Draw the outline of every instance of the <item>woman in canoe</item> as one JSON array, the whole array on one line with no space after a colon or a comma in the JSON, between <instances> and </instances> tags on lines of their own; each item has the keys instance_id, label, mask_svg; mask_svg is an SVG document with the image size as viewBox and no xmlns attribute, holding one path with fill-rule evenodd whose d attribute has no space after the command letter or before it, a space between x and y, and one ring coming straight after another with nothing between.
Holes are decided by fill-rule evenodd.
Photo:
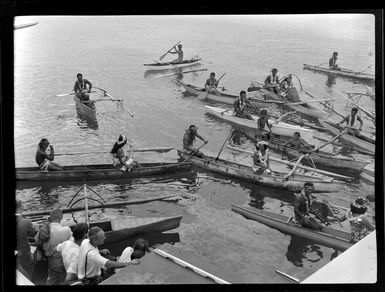
<instances>
[{"instance_id":1,"label":"woman in canoe","mask_svg":"<svg viewBox=\"0 0 385 292\"><path fill-rule=\"evenodd\" d=\"M358 242L375 229L375 228L369 220L367 213L367 202L365 198L359 197L352 204L351 202L350 210L348 209L347 213L339 217L338 216L339 221L348 220L350 224L352 237L351 240L354 243Z\"/></svg>"},{"instance_id":2,"label":"woman in canoe","mask_svg":"<svg viewBox=\"0 0 385 292\"><path fill-rule=\"evenodd\" d=\"M40 170L45 172L50 171L58 171L63 170L63 167L58 164L53 162L54 158L54 149L53 147L46 138L43 138L39 143L37 149L35 157L36 162L38 165ZM49 153L46 152L48 148L49 145Z\"/></svg>"},{"instance_id":3,"label":"woman in canoe","mask_svg":"<svg viewBox=\"0 0 385 292\"><path fill-rule=\"evenodd\" d=\"M121 134L120 135L118 139L113 146L113 147L110 153L112 154L113 158L113 164L114 166L120 164L122 165L121 170L124 171L129 171L134 168L139 167L139 164L131 158L132 154L132 147L131 143L129 146L130 150L130 154L131 155L127 156L124 150L124 147L127 143L127 137Z\"/></svg>"},{"instance_id":4,"label":"woman in canoe","mask_svg":"<svg viewBox=\"0 0 385 292\"><path fill-rule=\"evenodd\" d=\"M209 142L206 140L201 136L197 133L198 128L194 125L190 125L189 129L187 130L186 131L183 137L183 147L185 151L189 151L190 153L194 153L194 156L202 158L204 157L204 154L196 149L196 148L193 144L195 140L196 136L197 137L205 143L205 144Z\"/></svg>"},{"instance_id":5,"label":"woman in canoe","mask_svg":"<svg viewBox=\"0 0 385 292\"><path fill-rule=\"evenodd\" d=\"M268 144L266 141L262 141L260 142L259 142L255 145L256 149L253 156L253 164L252 168L254 173L261 174L265 172L269 174L270 172L271 174L269 159L269 149Z\"/></svg>"}]
</instances>

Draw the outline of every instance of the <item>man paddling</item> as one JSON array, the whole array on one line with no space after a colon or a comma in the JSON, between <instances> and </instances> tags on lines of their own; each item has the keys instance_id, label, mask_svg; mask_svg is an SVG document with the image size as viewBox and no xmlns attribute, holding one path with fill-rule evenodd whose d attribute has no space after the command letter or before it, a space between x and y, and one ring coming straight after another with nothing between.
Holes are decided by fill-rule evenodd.
<instances>
[{"instance_id":1,"label":"man paddling","mask_svg":"<svg viewBox=\"0 0 385 292\"><path fill-rule=\"evenodd\" d=\"M336 64L337 60L338 52L334 52L332 56L329 60L329 69L339 70L337 63Z\"/></svg>"},{"instance_id":2,"label":"man paddling","mask_svg":"<svg viewBox=\"0 0 385 292\"><path fill-rule=\"evenodd\" d=\"M298 194L294 194L295 198L294 201L294 212L296 221L304 227L319 231L323 230L322 229L322 225L313 217L310 214L312 207L313 200L311 195L314 190L314 184L311 182L304 182L304 189Z\"/></svg>"},{"instance_id":3,"label":"man paddling","mask_svg":"<svg viewBox=\"0 0 385 292\"><path fill-rule=\"evenodd\" d=\"M282 145L285 147L287 146L295 148L306 151L308 151L315 147L316 146L308 144L305 140L302 139L299 132L295 132L293 137L284 144Z\"/></svg>"},{"instance_id":4,"label":"man paddling","mask_svg":"<svg viewBox=\"0 0 385 292\"><path fill-rule=\"evenodd\" d=\"M278 70L275 68L273 68L270 75L267 76L264 83L265 83L265 88L276 93L276 94L280 94L280 88L279 79L277 74Z\"/></svg>"},{"instance_id":5,"label":"man paddling","mask_svg":"<svg viewBox=\"0 0 385 292\"><path fill-rule=\"evenodd\" d=\"M189 129L187 130L186 131L183 137L183 146L184 150L191 152L191 155L193 152L195 157L196 156L202 158L204 157L204 154L196 149L196 148L193 144L195 140L195 137L197 137L205 143L208 143L208 141L206 140L197 133L198 128L194 125L190 125Z\"/></svg>"},{"instance_id":6,"label":"man paddling","mask_svg":"<svg viewBox=\"0 0 385 292\"><path fill-rule=\"evenodd\" d=\"M119 138L118 139L114 144L112 150L109 152L112 154L113 158L113 165L115 166L120 164L122 166L120 170L125 171L130 171L134 168L139 167L139 164L131 158L132 154L131 147L133 146L129 145L130 149L130 155L126 155L125 150L124 152L124 147L127 143L127 137L124 135L120 134Z\"/></svg>"},{"instance_id":7,"label":"man paddling","mask_svg":"<svg viewBox=\"0 0 385 292\"><path fill-rule=\"evenodd\" d=\"M336 124L339 125L345 122L346 122L347 129L349 134L356 137L361 138L362 135L361 135L360 131L362 131L363 123L362 119L357 115L358 111L359 110L355 107L354 106L351 110L351 114L343 118L343 120ZM360 123L358 126L358 122Z\"/></svg>"},{"instance_id":8,"label":"man paddling","mask_svg":"<svg viewBox=\"0 0 385 292\"><path fill-rule=\"evenodd\" d=\"M89 101L89 95L86 93L90 93L92 88L92 86L91 82L86 79L83 79L83 75L80 73L78 73L77 76L77 80L75 81L74 90L77 94L76 96L82 101ZM88 89L87 87L88 84Z\"/></svg>"},{"instance_id":9,"label":"man paddling","mask_svg":"<svg viewBox=\"0 0 385 292\"><path fill-rule=\"evenodd\" d=\"M247 99L245 91L241 91L239 96L234 102L234 113L236 117L245 118L245 119L254 120L251 115L246 112L248 111L245 111L245 107L247 106L252 107L252 106L249 100Z\"/></svg>"},{"instance_id":10,"label":"man paddling","mask_svg":"<svg viewBox=\"0 0 385 292\"><path fill-rule=\"evenodd\" d=\"M205 86L205 90L209 92L209 93L220 94L217 89L218 83L218 82L215 77L215 73L213 71L210 75L210 76L206 81Z\"/></svg>"},{"instance_id":11,"label":"man paddling","mask_svg":"<svg viewBox=\"0 0 385 292\"><path fill-rule=\"evenodd\" d=\"M168 53L174 54L178 54L178 58L170 62L175 64L182 63L183 61L183 55L182 44L179 44L178 46L178 50L174 45L174 50L176 51L171 51Z\"/></svg>"},{"instance_id":12,"label":"man paddling","mask_svg":"<svg viewBox=\"0 0 385 292\"><path fill-rule=\"evenodd\" d=\"M58 164L53 162L54 158L54 150L53 146L49 143L48 139L44 138L39 142L37 149L35 157L36 162L38 165L40 170L44 172L52 171L56 171L63 170L63 167ZM48 148L49 145L49 153L46 152Z\"/></svg>"}]
</instances>

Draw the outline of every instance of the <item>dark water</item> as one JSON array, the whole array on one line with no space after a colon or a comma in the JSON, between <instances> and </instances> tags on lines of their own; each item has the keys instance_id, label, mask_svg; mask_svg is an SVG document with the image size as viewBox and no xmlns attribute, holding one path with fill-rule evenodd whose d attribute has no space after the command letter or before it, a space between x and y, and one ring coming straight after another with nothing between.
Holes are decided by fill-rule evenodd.
<instances>
[{"instance_id":1,"label":"dark water","mask_svg":"<svg viewBox=\"0 0 385 292\"><path fill-rule=\"evenodd\" d=\"M127 135L138 147L167 146L180 147L185 129L191 124L197 124L201 135L210 141L202 150L215 157L233 126L205 113L204 103L184 93L179 81L202 86L212 70L219 75L228 72L220 84L236 92L247 89L251 79L262 81L273 67L278 67L280 77L287 73L294 73L299 77L304 88L319 98L334 97L334 107L340 112L347 113L345 92L366 92L369 85L302 70L303 63L319 65L328 61L333 51L338 51L340 66L360 71L374 63L374 18L369 15L350 15L335 17L314 15L305 17L277 16L265 16L113 17L28 17L16 21L39 20L38 26L15 31L15 166L33 166L36 147L41 138L47 137L54 146L56 153L108 151L121 132ZM254 221L250 221L231 211L231 204L244 204L252 200L264 208L291 213L291 206L282 206L281 201L292 202L293 193L255 186L208 173L196 170L171 176L109 182L86 182L107 200L124 200L166 194L178 194L179 201L163 202L159 201L116 209L106 209L104 213L95 211L92 218L113 217L128 215L144 217L183 215L181 226L176 230L181 240L175 244L182 248L195 251L212 262L234 271L246 282L259 283L278 283L287 281L275 273L275 268L284 271L301 279L305 278L330 261L338 252L331 248L293 237ZM19 185L15 195L24 202L28 210L41 210L56 207L65 207L82 183L43 183ZM77 111L73 97L55 97L56 94L71 92L78 71L95 86L104 88L115 97L124 99L124 106L134 114L134 119L110 102L97 103L96 120L91 120ZM153 62L179 40L182 40L186 58L199 54L207 71L190 74L159 78L146 74L143 64ZM361 180L346 185L339 193L323 196L332 203L347 206L355 197L374 193L374 188ZM91 154L87 155L57 156L55 160L61 165L104 163L112 162L109 154ZM176 150L164 155L152 154L134 154L137 161L177 161ZM251 159L245 155L234 155L225 147L220 157L249 164ZM361 105L374 111L374 100L367 97L360 100ZM373 157L355 154L354 157L374 162ZM374 131L369 121L365 120L365 130ZM242 139L244 145L251 145L247 139ZM301 99L310 100L308 96L301 94ZM277 169L289 170L276 164ZM333 151L331 145L324 150ZM316 133L326 138L326 133ZM373 72L373 67L364 72ZM313 144L322 143L314 139Z\"/></svg>"}]
</instances>

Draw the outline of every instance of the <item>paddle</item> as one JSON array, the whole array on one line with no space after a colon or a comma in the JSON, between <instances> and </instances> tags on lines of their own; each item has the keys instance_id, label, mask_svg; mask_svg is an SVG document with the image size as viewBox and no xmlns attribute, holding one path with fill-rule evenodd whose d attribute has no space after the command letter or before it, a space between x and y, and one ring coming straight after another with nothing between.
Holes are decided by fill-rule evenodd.
<instances>
[{"instance_id":1,"label":"paddle","mask_svg":"<svg viewBox=\"0 0 385 292\"><path fill-rule=\"evenodd\" d=\"M160 62L172 49L178 45L181 41L178 42L167 51L166 53L159 57Z\"/></svg>"},{"instance_id":2,"label":"paddle","mask_svg":"<svg viewBox=\"0 0 385 292\"><path fill-rule=\"evenodd\" d=\"M323 199L322 202L323 203L328 207L331 212L333 216L333 217L337 219L337 221L342 228L343 226L336 215L335 214L332 208L329 203L326 199Z\"/></svg>"},{"instance_id":3,"label":"paddle","mask_svg":"<svg viewBox=\"0 0 385 292\"><path fill-rule=\"evenodd\" d=\"M176 149L173 147L157 147L153 148L143 148L133 149L133 152L163 152L161 153L172 151L170 150ZM106 151L96 151L94 152L83 152L65 153L60 153L56 154L55 152L55 156L74 155L85 155L89 154L110 153Z\"/></svg>"},{"instance_id":4,"label":"paddle","mask_svg":"<svg viewBox=\"0 0 385 292\"><path fill-rule=\"evenodd\" d=\"M343 131L327 142L318 147L314 149L309 151L307 154L307 155L311 153L311 152L315 152L322 148L338 139L339 137L347 133L348 131L349 130L345 130Z\"/></svg>"},{"instance_id":5,"label":"paddle","mask_svg":"<svg viewBox=\"0 0 385 292\"><path fill-rule=\"evenodd\" d=\"M227 141L233 133L233 129L231 129L230 133L225 140L215 160L216 161L218 160L221 153Z\"/></svg>"},{"instance_id":6,"label":"paddle","mask_svg":"<svg viewBox=\"0 0 385 292\"><path fill-rule=\"evenodd\" d=\"M205 89L205 91L200 94L199 93L198 99L203 100L201 99L205 99L207 98L209 93L212 88L211 87L207 89ZM227 73L226 71L225 73L223 73L221 77L217 80L217 87L219 83L219 82Z\"/></svg>"},{"instance_id":7,"label":"paddle","mask_svg":"<svg viewBox=\"0 0 385 292\"><path fill-rule=\"evenodd\" d=\"M74 92L71 92L73 93L66 93L55 95L55 97L62 97L70 95L74 95L78 93ZM90 91L90 93L94 93L97 91Z\"/></svg>"},{"instance_id":8,"label":"paddle","mask_svg":"<svg viewBox=\"0 0 385 292\"><path fill-rule=\"evenodd\" d=\"M209 142L204 142L203 144L194 151L193 152L193 153L184 160L181 162L183 163L190 159L192 157L204 146Z\"/></svg>"},{"instance_id":9,"label":"paddle","mask_svg":"<svg viewBox=\"0 0 385 292\"><path fill-rule=\"evenodd\" d=\"M113 101L110 99L95 99L91 100L85 101L80 101L85 104L90 103L92 103L102 101ZM118 99L115 101L123 101L122 99Z\"/></svg>"}]
</instances>

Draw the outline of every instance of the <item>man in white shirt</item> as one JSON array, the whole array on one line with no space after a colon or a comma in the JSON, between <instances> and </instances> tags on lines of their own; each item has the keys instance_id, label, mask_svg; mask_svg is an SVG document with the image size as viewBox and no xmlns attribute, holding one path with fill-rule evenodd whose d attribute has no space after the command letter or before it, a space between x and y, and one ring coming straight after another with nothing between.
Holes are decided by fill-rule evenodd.
<instances>
[{"instance_id":1,"label":"man in white shirt","mask_svg":"<svg viewBox=\"0 0 385 292\"><path fill-rule=\"evenodd\" d=\"M102 255L108 256L110 253L108 249L99 250L98 247L103 244L106 237L104 232L101 228L97 227L92 227L88 234L88 239L83 240L79 251L78 272L78 278L84 281L86 277L86 282L90 282L87 284L97 284L104 280L101 275L102 274L101 269L103 267L112 269L125 267L130 264L138 264L139 262L137 259L130 262L120 262L110 261Z\"/></svg>"},{"instance_id":2,"label":"man in white shirt","mask_svg":"<svg viewBox=\"0 0 385 292\"><path fill-rule=\"evenodd\" d=\"M59 209L55 209L51 211L49 219L50 223L50 239L43 244L43 248L47 257L48 267L48 272L47 285L58 285L65 279L66 273L63 262L62 258L61 253L56 250L56 247L61 243L71 238L72 234L71 228L67 226L63 226L59 223L62 221L63 215L62 211Z\"/></svg>"},{"instance_id":3,"label":"man in white shirt","mask_svg":"<svg viewBox=\"0 0 385 292\"><path fill-rule=\"evenodd\" d=\"M57 250L61 253L64 265L66 272L65 284L70 284L71 281L77 280L78 272L78 258L79 254L80 246L83 240L87 238L88 229L88 225L85 223L78 223L73 229L73 238L62 243L57 246Z\"/></svg>"}]
</instances>

